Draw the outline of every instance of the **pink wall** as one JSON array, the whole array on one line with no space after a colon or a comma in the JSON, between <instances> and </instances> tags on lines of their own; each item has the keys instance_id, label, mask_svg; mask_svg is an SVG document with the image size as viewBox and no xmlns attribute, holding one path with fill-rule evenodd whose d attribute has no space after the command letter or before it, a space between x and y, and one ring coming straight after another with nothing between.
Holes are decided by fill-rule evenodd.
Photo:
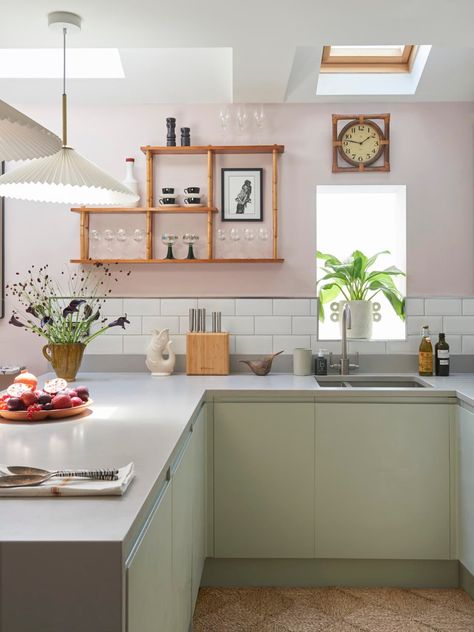
<instances>
[{"instance_id":1,"label":"pink wall","mask_svg":"<svg viewBox=\"0 0 474 632\"><path fill-rule=\"evenodd\" d=\"M407 225L408 295L474 295L474 252L472 104L403 104L389 105L269 105L263 142L285 144L286 151L281 160L280 213L280 254L287 260L282 265L164 266L134 266L132 276L117 290L118 294L132 296L309 296L314 294L315 260L315 190L317 184L407 184ZM190 125L193 144L223 143L217 105L179 106L152 106L134 107L70 107L70 140L76 149L122 180L124 158L129 155L137 157L137 178L144 183L145 160L138 147L145 144L165 144L165 116L176 115L179 125ZM53 269L59 269L78 254L78 216L69 213L67 207L10 201L6 201L6 272L8 280L32 263L50 263ZM331 113L360 112L391 112L391 172L387 174L331 174ZM179 160L170 156L161 160L156 185L182 188L188 184L206 184L205 157L192 157ZM6 318L0 325L0 361L37 361L38 341L7 325ZM226 164L232 166L263 166L265 170L265 215L270 218L270 163L268 158L255 156L226 157ZM204 219L168 217L158 232L193 230L205 235ZM54 130L58 129L59 107L15 105ZM258 142L254 135L234 135L227 142L240 143ZM114 220L108 218L105 223L112 227L127 226L124 219ZM7 302L7 315L12 306Z\"/></svg>"}]
</instances>

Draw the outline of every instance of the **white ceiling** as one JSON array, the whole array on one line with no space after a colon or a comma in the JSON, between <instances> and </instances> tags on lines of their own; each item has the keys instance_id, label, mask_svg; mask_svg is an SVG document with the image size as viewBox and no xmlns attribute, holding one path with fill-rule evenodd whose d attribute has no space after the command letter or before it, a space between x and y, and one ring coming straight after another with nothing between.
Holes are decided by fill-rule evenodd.
<instances>
[{"instance_id":1,"label":"white ceiling","mask_svg":"<svg viewBox=\"0 0 474 632\"><path fill-rule=\"evenodd\" d=\"M11 0L0 0L0 48L58 47L58 34L48 30L46 16L52 10L69 10L80 14L83 19L82 33L69 37L70 47L115 47L120 49L126 79L70 79L68 93L77 103L95 103L224 102L260 102L381 101L380 97L315 97L317 74L322 46L326 44L374 45L395 42L434 45L415 96L387 97L391 101L399 100L440 101L474 101L474 0L351 0L240 0L236 3L219 0L85 0ZM59 89L58 80L0 80L0 98L10 102L57 102Z\"/></svg>"}]
</instances>

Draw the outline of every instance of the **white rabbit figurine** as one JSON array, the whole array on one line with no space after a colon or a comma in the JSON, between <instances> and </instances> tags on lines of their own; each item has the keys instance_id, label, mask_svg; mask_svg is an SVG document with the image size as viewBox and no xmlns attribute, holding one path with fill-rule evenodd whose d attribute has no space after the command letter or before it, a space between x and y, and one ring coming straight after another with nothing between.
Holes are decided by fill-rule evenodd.
<instances>
[{"instance_id":1,"label":"white rabbit figurine","mask_svg":"<svg viewBox=\"0 0 474 632\"><path fill-rule=\"evenodd\" d=\"M147 348L146 365L153 376L168 376L173 373L175 366L176 359L175 352L171 349L172 342L169 338L169 329L164 329L160 331L153 330L151 340Z\"/></svg>"}]
</instances>

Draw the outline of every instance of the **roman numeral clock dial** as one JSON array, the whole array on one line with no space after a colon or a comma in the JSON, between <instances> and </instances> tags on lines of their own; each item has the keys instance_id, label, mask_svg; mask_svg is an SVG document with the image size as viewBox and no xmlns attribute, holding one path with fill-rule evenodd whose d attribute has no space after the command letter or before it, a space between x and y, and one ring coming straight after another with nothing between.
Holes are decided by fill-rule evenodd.
<instances>
[{"instance_id":1,"label":"roman numeral clock dial","mask_svg":"<svg viewBox=\"0 0 474 632\"><path fill-rule=\"evenodd\" d=\"M334 118L342 119L342 116L334 115L333 120L333 171L361 171L377 162L384 155L384 166L370 168L370 170L389 171L388 152L388 120L385 125L385 133L377 123L362 116L349 120L338 133L337 128L337 123ZM338 166L341 161L351 166L351 168ZM379 115L386 117L390 115Z\"/></svg>"}]
</instances>

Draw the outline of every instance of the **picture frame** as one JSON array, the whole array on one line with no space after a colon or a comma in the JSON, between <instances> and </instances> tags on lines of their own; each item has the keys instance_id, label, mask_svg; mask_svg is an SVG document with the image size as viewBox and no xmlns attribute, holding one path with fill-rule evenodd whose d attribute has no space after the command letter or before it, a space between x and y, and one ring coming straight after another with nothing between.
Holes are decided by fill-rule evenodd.
<instances>
[{"instance_id":1,"label":"picture frame","mask_svg":"<svg viewBox=\"0 0 474 632\"><path fill-rule=\"evenodd\" d=\"M263 221L263 168L221 168L221 194L222 198L221 217L221 221L237 221L250 222L255 221L259 222Z\"/></svg>"},{"instance_id":2,"label":"picture frame","mask_svg":"<svg viewBox=\"0 0 474 632\"><path fill-rule=\"evenodd\" d=\"M5 315L5 283L4 279L5 263L4 240L4 198L0 196L0 319L3 319ZM0 161L0 175L5 174L5 163Z\"/></svg>"}]
</instances>

